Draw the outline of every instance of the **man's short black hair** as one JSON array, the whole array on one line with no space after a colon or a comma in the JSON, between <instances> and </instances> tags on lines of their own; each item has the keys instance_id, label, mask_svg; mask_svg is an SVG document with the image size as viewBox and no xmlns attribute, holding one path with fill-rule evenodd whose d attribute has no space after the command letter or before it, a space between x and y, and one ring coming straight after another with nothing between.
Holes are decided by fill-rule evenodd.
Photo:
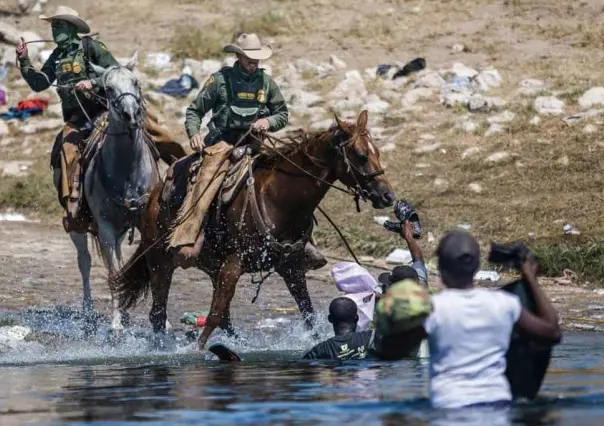
<instances>
[{"instance_id":1,"label":"man's short black hair","mask_svg":"<svg viewBox=\"0 0 604 426\"><path fill-rule=\"evenodd\" d=\"M417 272L413 267L406 265L402 266L398 266L393 269L392 272L384 272L378 276L378 280L382 285L382 290L386 291L391 285L397 282L402 281L406 279L411 279L418 283L419 283L419 276Z\"/></svg>"},{"instance_id":2,"label":"man's short black hair","mask_svg":"<svg viewBox=\"0 0 604 426\"><path fill-rule=\"evenodd\" d=\"M329 320L332 324L343 323L356 323L358 320L358 310L357 306L355 302L349 298L345 297L338 297L333 300L330 304L329 309Z\"/></svg>"}]
</instances>

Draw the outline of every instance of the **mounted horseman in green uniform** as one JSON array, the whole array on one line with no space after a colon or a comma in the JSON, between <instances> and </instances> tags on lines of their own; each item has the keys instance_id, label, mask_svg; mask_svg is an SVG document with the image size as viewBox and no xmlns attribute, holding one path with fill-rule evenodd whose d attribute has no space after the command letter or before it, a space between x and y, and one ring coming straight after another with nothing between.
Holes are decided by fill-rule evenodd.
<instances>
[{"instance_id":1,"label":"mounted horseman in green uniform","mask_svg":"<svg viewBox=\"0 0 604 426\"><path fill-rule=\"evenodd\" d=\"M80 159L88 138L94 129L94 121L107 111L100 75L96 75L91 64L106 68L120 65L103 43L81 34L90 34L90 27L79 15L77 11L65 6L58 6L56 13L51 16L40 15L40 19L51 23L53 39L57 45L40 71L34 68L28 54L26 43L22 40L16 49L22 76L33 91L38 92L46 90L56 81L58 94L61 100L63 117L65 126L56 137L51 156L51 165L60 201L66 212L63 222L66 231L86 232L89 226L87 218L78 215L82 199L81 187L82 173ZM145 120L144 128L158 142L166 142L157 144L161 158L170 164L175 159L186 155L185 151L163 131L152 116Z\"/></svg>"},{"instance_id":2,"label":"mounted horseman in green uniform","mask_svg":"<svg viewBox=\"0 0 604 426\"><path fill-rule=\"evenodd\" d=\"M256 34L242 34L237 40L236 44L227 44L223 51L236 54L237 60L232 67L225 67L208 78L198 95L186 112L185 128L193 150L203 152L203 160L194 184L202 194L195 206L198 214L184 215L185 205L181 207L181 219L177 223L171 237L170 246L178 249L178 255L182 263L189 265L197 258L203 244L203 219L222 183L229 161L233 146L252 129L256 137L248 137L241 142L255 151L258 147L257 137L266 132L275 132L285 127L289 120L289 112L283 96L279 88L272 78L259 67L259 61L268 59L272 54L272 47L263 45ZM327 261L312 243L308 243L305 250L307 269L317 269L325 265ZM209 132L203 139L200 133L202 118L212 110L212 117L208 125Z\"/></svg>"}]
</instances>

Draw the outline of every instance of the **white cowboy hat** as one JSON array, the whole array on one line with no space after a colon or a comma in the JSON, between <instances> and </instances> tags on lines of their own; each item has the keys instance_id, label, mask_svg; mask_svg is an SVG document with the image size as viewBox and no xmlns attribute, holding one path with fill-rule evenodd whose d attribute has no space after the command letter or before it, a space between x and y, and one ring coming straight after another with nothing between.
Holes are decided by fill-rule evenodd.
<instances>
[{"instance_id":1,"label":"white cowboy hat","mask_svg":"<svg viewBox=\"0 0 604 426\"><path fill-rule=\"evenodd\" d=\"M269 45L262 45L258 35L251 33L253 34L243 34L239 36L235 44L229 44L224 47L224 52L230 53L241 54L251 59L258 60L267 60L272 54L272 47Z\"/></svg>"},{"instance_id":2,"label":"white cowboy hat","mask_svg":"<svg viewBox=\"0 0 604 426\"><path fill-rule=\"evenodd\" d=\"M90 33L90 28L88 24L83 20L79 16L78 12L68 7L64 6L58 6L54 15L50 16L42 15L39 16L39 19L44 20L50 22L54 20L61 20L66 21L74 25L78 28L78 32L84 34Z\"/></svg>"}]
</instances>

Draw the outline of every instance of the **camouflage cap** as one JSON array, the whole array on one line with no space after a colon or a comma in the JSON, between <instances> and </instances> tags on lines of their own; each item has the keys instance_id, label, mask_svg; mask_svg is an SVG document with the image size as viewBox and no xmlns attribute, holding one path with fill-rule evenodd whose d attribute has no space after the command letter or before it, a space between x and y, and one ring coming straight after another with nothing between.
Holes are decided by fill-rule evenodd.
<instances>
[{"instance_id":1,"label":"camouflage cap","mask_svg":"<svg viewBox=\"0 0 604 426\"><path fill-rule=\"evenodd\" d=\"M388 290L384 296L382 296L376 306L376 319L375 317L376 330L383 335L388 335L395 334L407 331L421 325L432 311L432 304L428 291L411 279L407 279L393 284Z\"/></svg>"}]
</instances>

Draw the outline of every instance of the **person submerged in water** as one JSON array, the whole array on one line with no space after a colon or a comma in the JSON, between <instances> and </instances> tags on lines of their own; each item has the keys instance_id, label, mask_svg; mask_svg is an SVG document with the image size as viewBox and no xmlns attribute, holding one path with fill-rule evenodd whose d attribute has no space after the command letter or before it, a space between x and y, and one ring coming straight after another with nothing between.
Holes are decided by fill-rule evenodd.
<instances>
[{"instance_id":1,"label":"person submerged in water","mask_svg":"<svg viewBox=\"0 0 604 426\"><path fill-rule=\"evenodd\" d=\"M303 356L303 359L321 359L344 360L353 360L364 359L373 345L373 338L374 332L371 330L361 331L357 331L358 311L356 303L348 297L339 297L330 302L328 320L333 326L335 335L325 341L318 344Z\"/></svg>"}]
</instances>

